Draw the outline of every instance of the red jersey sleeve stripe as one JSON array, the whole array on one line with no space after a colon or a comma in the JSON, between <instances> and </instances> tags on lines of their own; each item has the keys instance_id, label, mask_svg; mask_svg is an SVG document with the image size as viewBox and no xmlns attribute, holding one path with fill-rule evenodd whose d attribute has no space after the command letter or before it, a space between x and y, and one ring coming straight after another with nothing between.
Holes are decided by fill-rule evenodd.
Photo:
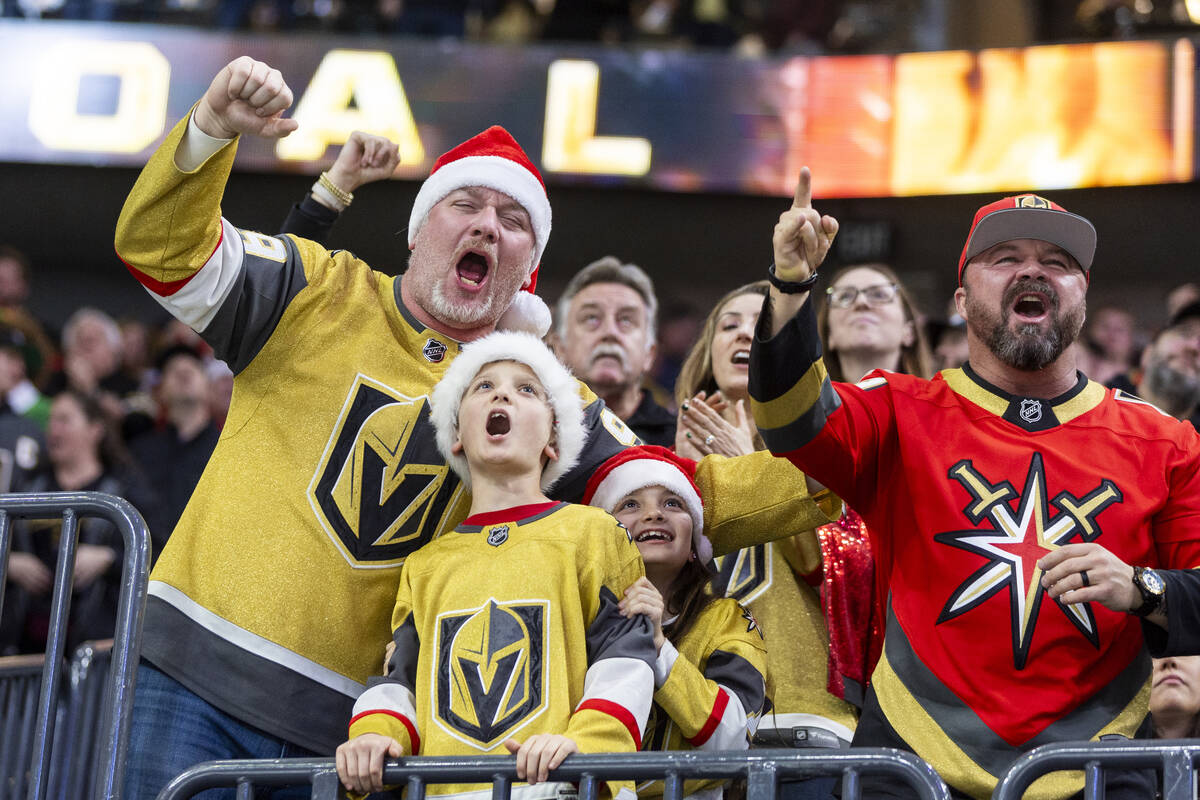
<instances>
[{"instance_id":1,"label":"red jersey sleeve stripe","mask_svg":"<svg viewBox=\"0 0 1200 800\"><path fill-rule=\"evenodd\" d=\"M175 281L163 282L150 277L123 259L118 251L118 256L131 274L145 287L152 292L160 296L167 297L174 295L199 274L200 270L184 278ZM223 225L218 240L214 249L205 263L206 264L221 247L224 236L224 230Z\"/></svg>"},{"instance_id":2,"label":"red jersey sleeve stripe","mask_svg":"<svg viewBox=\"0 0 1200 800\"><path fill-rule=\"evenodd\" d=\"M405 726L412 744L412 752L416 754L420 753L420 738L414 724L404 715L398 712L388 709L369 709L358 714L352 717L349 724L351 727L356 722L364 717L375 714L383 714L396 718Z\"/></svg>"},{"instance_id":3,"label":"red jersey sleeve stripe","mask_svg":"<svg viewBox=\"0 0 1200 800\"><path fill-rule=\"evenodd\" d=\"M719 689L710 715L696 736L688 739L689 743L696 747L700 747L710 738L717 728L723 716L730 698L724 689Z\"/></svg>"},{"instance_id":4,"label":"red jersey sleeve stripe","mask_svg":"<svg viewBox=\"0 0 1200 800\"><path fill-rule=\"evenodd\" d=\"M595 710L612 716L624 725L630 734L636 749L641 750L641 735L636 718L631 712L619 704L612 701L599 698L591 698L583 701L575 711L587 709Z\"/></svg>"}]
</instances>

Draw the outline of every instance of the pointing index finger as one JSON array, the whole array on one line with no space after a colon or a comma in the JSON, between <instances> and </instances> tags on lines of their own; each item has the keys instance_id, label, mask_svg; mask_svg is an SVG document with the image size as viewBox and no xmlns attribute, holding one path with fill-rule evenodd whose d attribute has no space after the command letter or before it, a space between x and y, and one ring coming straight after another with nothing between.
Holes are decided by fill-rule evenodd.
<instances>
[{"instance_id":1,"label":"pointing index finger","mask_svg":"<svg viewBox=\"0 0 1200 800\"><path fill-rule=\"evenodd\" d=\"M808 167L804 166L800 171L798 180L794 195L793 208L811 208L811 173Z\"/></svg>"}]
</instances>

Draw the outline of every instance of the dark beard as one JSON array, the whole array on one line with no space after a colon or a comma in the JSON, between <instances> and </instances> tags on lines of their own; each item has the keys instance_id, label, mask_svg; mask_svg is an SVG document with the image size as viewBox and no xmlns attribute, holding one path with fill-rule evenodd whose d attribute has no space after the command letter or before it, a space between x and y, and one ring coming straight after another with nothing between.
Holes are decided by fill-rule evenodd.
<instances>
[{"instance_id":1,"label":"dark beard","mask_svg":"<svg viewBox=\"0 0 1200 800\"><path fill-rule=\"evenodd\" d=\"M1000 316L996 317L990 310L972 302L969 292L967 299L969 314L968 323L993 354L1006 365L1022 371L1038 371L1054 362L1078 337L1085 317L1085 307L1082 303L1060 315L1060 302L1057 292L1047 283L1031 279L1023 279L1013 284L1003 297ZM1022 325L1010 331L1009 323L1016 298L1025 292L1039 292L1045 295L1050 305L1048 331L1034 323Z\"/></svg>"},{"instance_id":2,"label":"dark beard","mask_svg":"<svg viewBox=\"0 0 1200 800\"><path fill-rule=\"evenodd\" d=\"M1153 401L1162 404L1162 410L1176 417L1181 417L1200 403L1200 379L1174 369L1164 362L1156 361L1147 368L1144 378L1145 386Z\"/></svg>"}]
</instances>

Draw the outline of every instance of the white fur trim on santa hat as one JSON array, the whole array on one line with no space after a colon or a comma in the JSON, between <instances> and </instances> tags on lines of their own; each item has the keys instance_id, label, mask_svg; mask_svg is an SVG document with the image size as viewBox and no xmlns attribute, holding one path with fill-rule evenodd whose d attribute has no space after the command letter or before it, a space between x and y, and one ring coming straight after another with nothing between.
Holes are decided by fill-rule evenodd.
<instances>
[{"instance_id":1,"label":"white fur trim on santa hat","mask_svg":"<svg viewBox=\"0 0 1200 800\"><path fill-rule=\"evenodd\" d=\"M703 533L704 512L701 499L693 484L677 466L656 458L640 458L625 462L613 468L595 489L589 504L613 513L621 500L635 491L652 486L662 486L683 500L693 524L692 535L693 547L701 564L707 564L712 558L712 544Z\"/></svg>"},{"instance_id":2,"label":"white fur trim on santa hat","mask_svg":"<svg viewBox=\"0 0 1200 800\"><path fill-rule=\"evenodd\" d=\"M496 324L497 330L508 331L520 331L533 334L541 339L548 332L552 322L551 311L545 302L538 296L527 290L522 290L517 293L509 307Z\"/></svg>"},{"instance_id":3,"label":"white fur trim on santa hat","mask_svg":"<svg viewBox=\"0 0 1200 800\"><path fill-rule=\"evenodd\" d=\"M464 187L479 186L494 189L516 200L529 214L535 238L535 251L531 266L535 267L539 264L551 231L551 208L543 185L533 173L513 160L499 156L467 156L445 164L432 173L421 186L411 211L408 232L409 246L414 244L418 233L431 209L451 192Z\"/></svg>"},{"instance_id":4,"label":"white fur trim on santa hat","mask_svg":"<svg viewBox=\"0 0 1200 800\"><path fill-rule=\"evenodd\" d=\"M470 486L469 466L464 455L452 453L452 448L458 437L458 419L462 398L474 378L485 365L499 361L512 361L525 364L531 368L547 393L550 404L554 411L558 458L548 462L542 474L541 489L546 492L565 474L577 464L586 439L582 403L578 382L539 338L527 333L512 331L496 332L466 345L434 388L431 399L431 419L436 429L436 442L440 452L469 490Z\"/></svg>"}]
</instances>

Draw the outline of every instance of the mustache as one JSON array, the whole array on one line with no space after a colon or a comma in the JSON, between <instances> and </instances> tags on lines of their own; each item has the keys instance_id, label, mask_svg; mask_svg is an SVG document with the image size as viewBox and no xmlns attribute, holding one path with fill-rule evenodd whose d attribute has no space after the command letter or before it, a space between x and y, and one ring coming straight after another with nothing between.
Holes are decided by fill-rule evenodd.
<instances>
[{"instance_id":1,"label":"mustache","mask_svg":"<svg viewBox=\"0 0 1200 800\"><path fill-rule=\"evenodd\" d=\"M600 357L612 357L617 359L623 368L628 368L629 364L628 356L623 348L615 344L600 344L593 349L591 363L595 363Z\"/></svg>"},{"instance_id":2,"label":"mustache","mask_svg":"<svg viewBox=\"0 0 1200 800\"><path fill-rule=\"evenodd\" d=\"M497 245L486 238L477 236L466 240L461 243L456 252L455 259L456 264L468 251L473 251L488 255L490 261L494 262L495 260Z\"/></svg>"},{"instance_id":3,"label":"mustache","mask_svg":"<svg viewBox=\"0 0 1200 800\"><path fill-rule=\"evenodd\" d=\"M1011 310L1017 298L1023 294L1033 292L1043 294L1047 299L1052 310L1057 311L1060 305L1059 295L1052 285L1046 282L1031 278L1022 278L1012 285L1005 293L1003 299L1003 305L1006 315Z\"/></svg>"}]
</instances>

